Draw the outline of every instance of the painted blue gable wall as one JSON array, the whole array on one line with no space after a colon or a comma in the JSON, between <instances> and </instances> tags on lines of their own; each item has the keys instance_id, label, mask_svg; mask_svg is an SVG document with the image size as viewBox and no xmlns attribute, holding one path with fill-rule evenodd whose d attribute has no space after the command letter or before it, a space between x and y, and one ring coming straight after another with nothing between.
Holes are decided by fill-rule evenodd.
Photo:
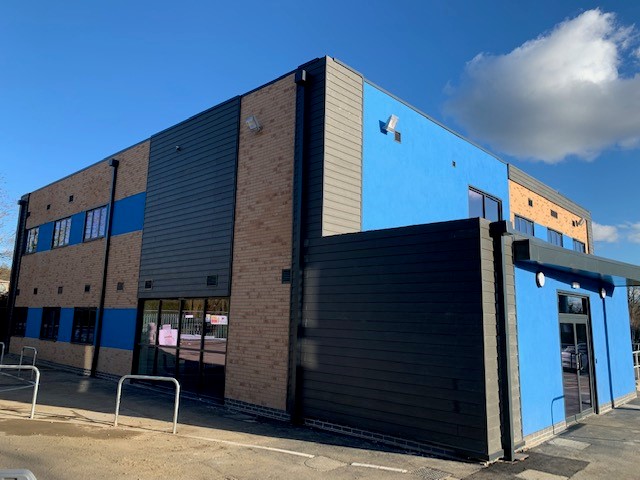
<instances>
[{"instance_id":1,"label":"painted blue gable wall","mask_svg":"<svg viewBox=\"0 0 640 480\"><path fill-rule=\"evenodd\" d=\"M516 300L523 432L525 436L560 422L565 419L560 350L559 325L557 306L557 291L561 290L589 296L590 302L594 357L597 400L600 405L635 391L632 363L628 308L625 289L621 287L610 292L605 301L608 338L605 334L605 310L598 293L600 285L576 275L567 275L544 269L533 269L516 265L515 272ZM539 270L546 274L546 282L544 288L537 288L534 274ZM571 281L580 281L581 289L571 290Z\"/></svg>"},{"instance_id":2,"label":"painted blue gable wall","mask_svg":"<svg viewBox=\"0 0 640 480\"><path fill-rule=\"evenodd\" d=\"M362 230L369 230L466 218L469 216L468 199L468 187L472 186L501 199L504 219L509 219L509 206L507 165L440 126L372 85L365 83L364 90L362 210ZM395 142L393 133L386 134L381 132L381 123L385 123L392 113L400 118L396 129L402 134L402 143Z\"/></svg>"},{"instance_id":3,"label":"painted blue gable wall","mask_svg":"<svg viewBox=\"0 0 640 480\"><path fill-rule=\"evenodd\" d=\"M136 309L105 309L103 322L101 344L104 347L132 350L134 345L136 318Z\"/></svg>"},{"instance_id":4,"label":"painted blue gable wall","mask_svg":"<svg viewBox=\"0 0 640 480\"><path fill-rule=\"evenodd\" d=\"M27 314L27 322L25 330L25 337L34 338L39 338L40 334L42 318L43 308L33 308L29 307Z\"/></svg>"}]
</instances>

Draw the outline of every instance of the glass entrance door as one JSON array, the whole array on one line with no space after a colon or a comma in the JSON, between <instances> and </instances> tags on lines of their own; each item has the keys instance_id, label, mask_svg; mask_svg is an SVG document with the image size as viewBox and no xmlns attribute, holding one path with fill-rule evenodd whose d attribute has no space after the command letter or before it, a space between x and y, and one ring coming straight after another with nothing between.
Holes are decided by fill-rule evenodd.
<instances>
[{"instance_id":1,"label":"glass entrance door","mask_svg":"<svg viewBox=\"0 0 640 480\"><path fill-rule=\"evenodd\" d=\"M574 421L583 416L593 412L593 399L592 358L588 326L588 305L585 298L573 297L579 299L586 309L578 313L563 311L562 305L563 299L560 300L560 324L561 356L565 410L567 421Z\"/></svg>"}]
</instances>

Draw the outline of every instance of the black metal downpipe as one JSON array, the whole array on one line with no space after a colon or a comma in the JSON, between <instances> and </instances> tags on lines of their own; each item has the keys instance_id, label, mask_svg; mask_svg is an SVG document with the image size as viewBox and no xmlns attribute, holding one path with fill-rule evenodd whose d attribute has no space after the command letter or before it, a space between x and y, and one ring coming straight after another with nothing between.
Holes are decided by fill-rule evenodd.
<instances>
[{"instance_id":1,"label":"black metal downpipe","mask_svg":"<svg viewBox=\"0 0 640 480\"><path fill-rule=\"evenodd\" d=\"M105 234L105 245L102 280L99 305L95 322L95 339L91 370L91 376L95 377L97 373L98 364L104 315L104 310L106 291L108 265L113 216L114 202L119 161L115 159L110 159L109 164L112 168L112 174L110 198L109 202L107 218L107 228Z\"/></svg>"},{"instance_id":2,"label":"black metal downpipe","mask_svg":"<svg viewBox=\"0 0 640 480\"><path fill-rule=\"evenodd\" d=\"M8 304L9 309L6 327L6 332L0 333L0 337L3 337L8 349L13 326L13 315L15 304L22 255L25 244L26 224L28 209L29 196L27 193L17 202L20 207L17 227L16 229L15 240L10 277Z\"/></svg>"}]
</instances>

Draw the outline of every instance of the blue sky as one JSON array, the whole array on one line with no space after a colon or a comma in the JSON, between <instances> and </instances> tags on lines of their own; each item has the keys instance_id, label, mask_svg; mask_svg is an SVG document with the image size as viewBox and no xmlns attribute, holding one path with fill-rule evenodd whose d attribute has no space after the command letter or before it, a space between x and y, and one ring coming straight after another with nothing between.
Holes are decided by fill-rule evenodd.
<instances>
[{"instance_id":1,"label":"blue sky","mask_svg":"<svg viewBox=\"0 0 640 480\"><path fill-rule=\"evenodd\" d=\"M639 143L640 131L640 2L537 1L533 2L493 1L325 1L221 2L199 1L6 1L0 2L0 172L12 204L22 195L112 154L221 101L254 88L317 56L331 55L347 63L373 81L558 190L591 211L597 226L596 254L640 265L640 203L635 195L640 183ZM15 227L15 216L7 221L11 232Z\"/></svg>"}]
</instances>

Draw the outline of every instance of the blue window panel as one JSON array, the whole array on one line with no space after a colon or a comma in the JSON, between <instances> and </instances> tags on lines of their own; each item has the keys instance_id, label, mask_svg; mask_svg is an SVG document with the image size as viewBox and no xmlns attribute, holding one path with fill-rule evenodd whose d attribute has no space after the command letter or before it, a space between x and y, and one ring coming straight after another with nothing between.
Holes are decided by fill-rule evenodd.
<instances>
[{"instance_id":1,"label":"blue window panel","mask_svg":"<svg viewBox=\"0 0 640 480\"><path fill-rule=\"evenodd\" d=\"M50 222L39 226L39 231L38 244L36 250L38 252L46 251L50 250L52 245L53 235L54 222Z\"/></svg>"},{"instance_id":2,"label":"blue window panel","mask_svg":"<svg viewBox=\"0 0 640 480\"><path fill-rule=\"evenodd\" d=\"M62 342L70 342L73 322L74 308L61 308L60 317L60 321L59 325L57 341Z\"/></svg>"},{"instance_id":3,"label":"blue window panel","mask_svg":"<svg viewBox=\"0 0 640 480\"><path fill-rule=\"evenodd\" d=\"M510 218L507 165L372 85L365 83L363 89L363 156L362 179L362 229L367 230L396 227L466 218L470 217L469 206L469 186L473 187L502 201L502 218ZM396 128L402 135L402 143L395 141L394 135L382 131L381 127L392 114L399 117Z\"/></svg>"},{"instance_id":4,"label":"blue window panel","mask_svg":"<svg viewBox=\"0 0 640 480\"><path fill-rule=\"evenodd\" d=\"M127 197L115 202L114 206L112 230L112 235L118 235L128 233L135 231L142 230L144 221L144 213L146 197L146 191L141 193Z\"/></svg>"},{"instance_id":5,"label":"blue window panel","mask_svg":"<svg viewBox=\"0 0 640 480\"><path fill-rule=\"evenodd\" d=\"M25 337L34 338L39 338L40 334L42 318L43 308L29 308L27 315L27 323L25 333Z\"/></svg>"},{"instance_id":6,"label":"blue window panel","mask_svg":"<svg viewBox=\"0 0 640 480\"><path fill-rule=\"evenodd\" d=\"M102 324L102 329L101 346L111 348L115 348L127 350L133 350L136 324L136 309L105 309Z\"/></svg>"},{"instance_id":7,"label":"blue window panel","mask_svg":"<svg viewBox=\"0 0 640 480\"><path fill-rule=\"evenodd\" d=\"M527 235L534 236L535 229L534 228L534 222L522 217L515 215L514 224L515 230L519 231L519 232Z\"/></svg>"},{"instance_id":8,"label":"blue window panel","mask_svg":"<svg viewBox=\"0 0 640 480\"><path fill-rule=\"evenodd\" d=\"M85 212L79 212L81 213L74 214L71 218L71 228L69 241L69 245L73 245L77 244L82 243L83 239L84 222L85 218Z\"/></svg>"}]
</instances>

